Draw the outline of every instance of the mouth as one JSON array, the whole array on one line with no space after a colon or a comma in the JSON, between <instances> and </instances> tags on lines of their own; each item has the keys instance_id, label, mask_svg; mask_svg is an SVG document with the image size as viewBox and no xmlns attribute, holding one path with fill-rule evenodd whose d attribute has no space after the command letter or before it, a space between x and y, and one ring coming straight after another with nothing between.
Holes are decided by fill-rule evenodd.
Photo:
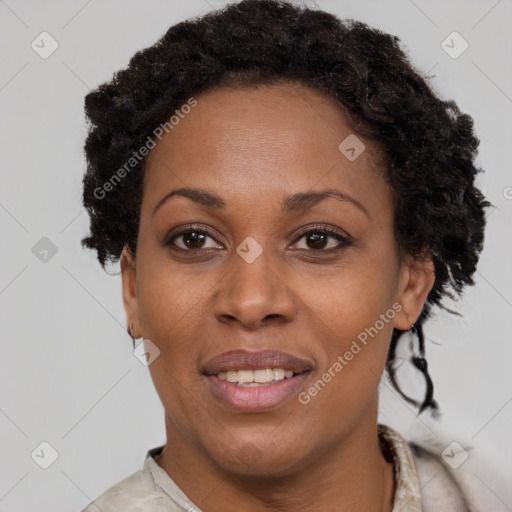
<instances>
[{"instance_id":1,"label":"mouth","mask_svg":"<svg viewBox=\"0 0 512 512\"><path fill-rule=\"evenodd\" d=\"M283 352L270 350L258 352L250 352L243 350L235 350L220 355L210 360L204 365L202 372L207 378L211 390L216 398L225 406L238 412L251 413L262 412L275 409L297 393L313 369L313 362Z\"/></svg>"}]
</instances>

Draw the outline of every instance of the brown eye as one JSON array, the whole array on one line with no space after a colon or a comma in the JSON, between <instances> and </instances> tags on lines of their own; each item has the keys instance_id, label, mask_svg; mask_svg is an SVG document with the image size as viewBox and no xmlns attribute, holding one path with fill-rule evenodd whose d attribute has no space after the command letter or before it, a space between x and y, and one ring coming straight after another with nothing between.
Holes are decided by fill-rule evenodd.
<instances>
[{"instance_id":1,"label":"brown eye","mask_svg":"<svg viewBox=\"0 0 512 512\"><path fill-rule=\"evenodd\" d=\"M334 252L342 249L351 246L352 242L349 237L331 229L323 228L314 228L307 231L301 235L295 244L298 245L300 240L304 240L305 246L302 247L298 246L295 248L298 249L308 250L316 252Z\"/></svg>"},{"instance_id":2,"label":"brown eye","mask_svg":"<svg viewBox=\"0 0 512 512\"><path fill-rule=\"evenodd\" d=\"M165 245L185 251L194 251L203 249L222 248L210 234L206 230L200 229L192 229L190 228L174 234L166 240Z\"/></svg>"},{"instance_id":3,"label":"brown eye","mask_svg":"<svg viewBox=\"0 0 512 512\"><path fill-rule=\"evenodd\" d=\"M202 233L193 231L189 232L179 235L183 242L184 246L189 249L198 249L202 248L206 240L206 236Z\"/></svg>"},{"instance_id":4,"label":"brown eye","mask_svg":"<svg viewBox=\"0 0 512 512\"><path fill-rule=\"evenodd\" d=\"M305 236L306 243L309 248L316 249L325 249L329 236L322 233L311 232Z\"/></svg>"}]
</instances>

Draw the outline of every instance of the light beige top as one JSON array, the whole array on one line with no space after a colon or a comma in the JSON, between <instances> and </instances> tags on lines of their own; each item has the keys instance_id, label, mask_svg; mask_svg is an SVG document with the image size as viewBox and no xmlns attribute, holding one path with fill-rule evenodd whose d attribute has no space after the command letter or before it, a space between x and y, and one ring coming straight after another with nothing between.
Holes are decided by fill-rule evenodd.
<instances>
[{"instance_id":1,"label":"light beige top","mask_svg":"<svg viewBox=\"0 0 512 512\"><path fill-rule=\"evenodd\" d=\"M511 510L499 496L476 487L473 471L464 472L462 463L457 469L444 462L443 458L425 448L413 443L408 443L397 431L380 424L378 428L380 438L391 454L393 459L395 479L395 495L393 512L498 512ZM144 463L143 468L110 488L85 508L82 512L182 512L201 512L200 507L192 502L175 483L169 475L153 459L162 451L163 445L148 451Z\"/></svg>"}]
</instances>

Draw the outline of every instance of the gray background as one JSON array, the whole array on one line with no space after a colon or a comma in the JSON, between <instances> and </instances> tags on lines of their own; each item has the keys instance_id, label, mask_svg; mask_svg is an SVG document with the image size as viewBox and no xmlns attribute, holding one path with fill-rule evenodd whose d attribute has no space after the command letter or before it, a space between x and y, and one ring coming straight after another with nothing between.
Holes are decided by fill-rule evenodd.
<instances>
[{"instance_id":1,"label":"gray background","mask_svg":"<svg viewBox=\"0 0 512 512\"><path fill-rule=\"evenodd\" d=\"M0 83L1 145L0 223L2 236L2 264L0 268L0 309L2 332L0 419L0 512L79 510L107 488L140 468L147 450L165 442L163 411L146 367L133 356L122 306L120 276L104 274L92 253L81 249L78 241L88 233L88 218L81 205L81 182L84 166L82 148L86 130L83 112L84 95L125 65L136 50L154 43L174 23L226 3L212 0L148 1L79 0L47 2L0 0L0 29L2 48ZM485 248L476 277L476 284L459 307L467 316L461 321L440 313L428 329L427 355L443 416L441 424L419 416L382 382L381 420L405 434L448 431L448 439L472 443L503 476L512 477L512 452L509 433L512 417L511 329L512 325L512 274L510 270L512 211L512 178L510 167L512 96L512 0L449 1L403 0L384 1L318 0L317 5L342 17L352 17L399 36L420 71L435 75L431 83L442 97L455 99L463 111L473 116L481 143L478 164L487 171L478 183L496 208L489 214ZM440 43L455 30L469 43L469 47L457 60L447 55ZM60 46L51 56L44 60L30 46L43 30L49 32ZM42 469L30 455L45 440L58 452L59 457L48 469ZM48 237L58 250L43 263L33 252L41 238ZM479 482L512 506L497 483L484 477ZM421 390L421 381L409 384Z\"/></svg>"}]
</instances>

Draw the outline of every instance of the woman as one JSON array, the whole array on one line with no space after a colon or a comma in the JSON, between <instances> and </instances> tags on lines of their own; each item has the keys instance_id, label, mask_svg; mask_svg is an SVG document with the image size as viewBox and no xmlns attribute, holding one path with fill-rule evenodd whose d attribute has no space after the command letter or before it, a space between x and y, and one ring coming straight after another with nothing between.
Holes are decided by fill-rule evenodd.
<instances>
[{"instance_id":1,"label":"woman","mask_svg":"<svg viewBox=\"0 0 512 512\"><path fill-rule=\"evenodd\" d=\"M437 410L424 353L422 327L432 308L470 284L482 248L487 202L474 184L477 144L471 117L460 112L454 102L439 99L408 61L396 38L354 21L342 21L329 14L271 0L247 0L172 27L155 45L135 54L127 68L86 97L86 111L92 126L85 146L88 166L84 182L84 203L91 217L91 233L82 244L97 251L100 264L120 260L128 332L145 355L155 387L165 409L166 445L149 450L143 469L109 489L85 510L197 511L432 511L488 510L457 473L424 448L406 442L398 432L377 423L378 385L385 368L400 393L420 410ZM426 396L418 402L400 387L395 376L395 352L402 334L409 332L418 342L410 361L426 378Z\"/></svg>"}]
</instances>

